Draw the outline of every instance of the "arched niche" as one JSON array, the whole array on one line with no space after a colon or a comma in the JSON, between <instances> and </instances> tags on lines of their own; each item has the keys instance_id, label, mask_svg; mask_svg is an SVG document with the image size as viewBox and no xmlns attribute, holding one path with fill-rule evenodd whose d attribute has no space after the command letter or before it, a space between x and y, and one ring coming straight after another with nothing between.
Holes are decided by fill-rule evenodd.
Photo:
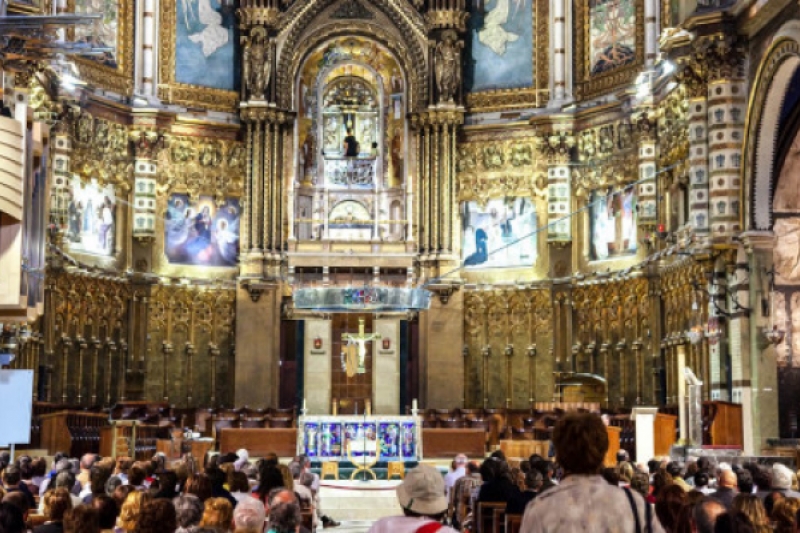
<instances>
[{"instance_id":1,"label":"arched niche","mask_svg":"<svg viewBox=\"0 0 800 533\"><path fill-rule=\"evenodd\" d=\"M745 217L744 226L749 229L767 230L772 228L773 220L772 210L776 181L776 173L775 164L781 112L788 86L800 64L800 21L791 21L783 26L775 35L759 66L750 95L750 106L745 127L746 133L743 152L745 159L742 166L743 201Z\"/></svg>"},{"instance_id":2,"label":"arched niche","mask_svg":"<svg viewBox=\"0 0 800 533\"><path fill-rule=\"evenodd\" d=\"M348 35L330 39L309 50L297 70L293 92L298 111L295 126L297 146L295 176L293 183L294 213L293 236L299 240L401 241L407 232L397 229L398 223L404 229L409 215L406 209L406 198L410 192L407 173L411 165L408 148L408 83L401 61L385 46L368 36ZM371 230L368 234L360 227L349 234L333 224L331 214L335 205L345 197L354 199L371 208ZM360 146L357 157L349 157L345 152L345 140L351 134ZM401 221L397 219L397 204L401 206Z\"/></svg>"}]
</instances>

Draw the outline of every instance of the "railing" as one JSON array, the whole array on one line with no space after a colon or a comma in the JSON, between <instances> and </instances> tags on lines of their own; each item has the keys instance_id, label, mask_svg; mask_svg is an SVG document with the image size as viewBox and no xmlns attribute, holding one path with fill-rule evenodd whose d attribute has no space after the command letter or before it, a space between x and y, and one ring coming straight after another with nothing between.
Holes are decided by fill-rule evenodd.
<instances>
[{"instance_id":1,"label":"railing","mask_svg":"<svg viewBox=\"0 0 800 533\"><path fill-rule=\"evenodd\" d=\"M329 186L364 188L371 188L375 185L376 163L377 159L373 157L366 158L348 157L325 157L324 161L325 183Z\"/></svg>"}]
</instances>

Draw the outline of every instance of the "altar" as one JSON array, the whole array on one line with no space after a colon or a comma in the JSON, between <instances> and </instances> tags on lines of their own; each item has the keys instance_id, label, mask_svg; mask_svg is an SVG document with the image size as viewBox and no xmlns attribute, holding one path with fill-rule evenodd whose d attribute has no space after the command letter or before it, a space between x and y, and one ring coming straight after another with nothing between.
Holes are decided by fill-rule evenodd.
<instances>
[{"instance_id":1,"label":"altar","mask_svg":"<svg viewBox=\"0 0 800 533\"><path fill-rule=\"evenodd\" d=\"M307 455L311 460L326 461L345 461L369 456L380 462L407 461L418 461L423 458L422 443L422 420L420 416L360 415L342 416L321 415L317 416L302 416L298 418L297 453Z\"/></svg>"}]
</instances>

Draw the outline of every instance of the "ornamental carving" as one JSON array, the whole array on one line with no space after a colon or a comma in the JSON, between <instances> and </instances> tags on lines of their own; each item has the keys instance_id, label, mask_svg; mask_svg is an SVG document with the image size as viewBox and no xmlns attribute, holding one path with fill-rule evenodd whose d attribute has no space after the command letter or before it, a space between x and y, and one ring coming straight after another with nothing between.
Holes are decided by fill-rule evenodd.
<instances>
[{"instance_id":1,"label":"ornamental carving","mask_svg":"<svg viewBox=\"0 0 800 533\"><path fill-rule=\"evenodd\" d=\"M176 136L169 139L167 148L159 153L159 173L161 180L159 192L165 194L177 192L187 193L194 201L201 195L213 195L218 204L223 205L225 198L241 196L242 192L246 156L244 146L237 141Z\"/></svg>"},{"instance_id":2,"label":"ornamental carving","mask_svg":"<svg viewBox=\"0 0 800 533\"><path fill-rule=\"evenodd\" d=\"M100 186L111 184L126 192L130 187L133 174L133 164L128 139L128 132L125 126L104 119L96 118L86 110L78 114L65 117L63 127L69 132L72 141L71 162L71 171L83 177L96 179Z\"/></svg>"}]
</instances>

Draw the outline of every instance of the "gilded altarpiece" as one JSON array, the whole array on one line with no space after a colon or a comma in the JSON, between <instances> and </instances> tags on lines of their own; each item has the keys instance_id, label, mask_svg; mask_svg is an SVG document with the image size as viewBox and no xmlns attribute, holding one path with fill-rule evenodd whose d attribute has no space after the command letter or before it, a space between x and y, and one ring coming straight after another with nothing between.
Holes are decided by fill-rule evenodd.
<instances>
[{"instance_id":1,"label":"gilded altarpiece","mask_svg":"<svg viewBox=\"0 0 800 533\"><path fill-rule=\"evenodd\" d=\"M465 317L464 328L464 360L465 407L503 407L519 409L529 408L534 401L552 401L554 391L552 346L553 334L551 292L546 286L528 289L515 290L511 289L473 290L467 291L464 298Z\"/></svg>"},{"instance_id":2,"label":"gilded altarpiece","mask_svg":"<svg viewBox=\"0 0 800 533\"><path fill-rule=\"evenodd\" d=\"M234 392L232 387L234 367L233 360L234 344L235 290L228 286L193 287L170 285L158 285L153 288L149 304L148 337L146 364L148 375L153 377L146 382L145 397L152 401L161 400L182 406L208 405L213 406L233 406Z\"/></svg>"}]
</instances>

